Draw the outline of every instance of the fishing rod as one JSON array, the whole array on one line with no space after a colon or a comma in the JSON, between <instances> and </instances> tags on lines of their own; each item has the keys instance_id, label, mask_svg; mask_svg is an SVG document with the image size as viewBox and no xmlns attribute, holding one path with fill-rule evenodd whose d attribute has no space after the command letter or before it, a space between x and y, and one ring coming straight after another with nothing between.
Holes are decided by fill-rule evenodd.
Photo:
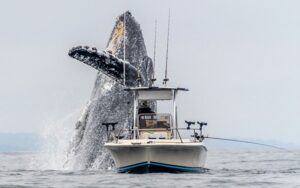
<instances>
[{"instance_id":1,"label":"fishing rod","mask_svg":"<svg viewBox=\"0 0 300 188\"><path fill-rule=\"evenodd\" d=\"M191 125L195 125L196 123L196 122L189 121L185 121L186 125L187 123L187 128L185 129L190 130L188 129L194 130L194 135L191 136L200 141L202 141L207 138L208 139L212 139L226 141L236 142L249 144L258 145L262 146L269 147L281 150L288 151L287 149L280 147L272 145L256 142L242 140L234 139L224 138L218 137L204 136L202 133L203 126L207 126L207 123L205 122L201 122L197 121L197 125L198 123L199 127L198 129L194 128L191 128ZM200 133L199 135L196 131L199 131Z\"/></svg>"},{"instance_id":2,"label":"fishing rod","mask_svg":"<svg viewBox=\"0 0 300 188\"><path fill-rule=\"evenodd\" d=\"M272 145L266 144L255 142L241 140L233 139L224 138L216 137L204 136L204 138L219 140L228 141L234 142L245 143L249 144L258 145L262 146L269 147L281 150L288 151L287 149L280 147Z\"/></svg>"}]
</instances>

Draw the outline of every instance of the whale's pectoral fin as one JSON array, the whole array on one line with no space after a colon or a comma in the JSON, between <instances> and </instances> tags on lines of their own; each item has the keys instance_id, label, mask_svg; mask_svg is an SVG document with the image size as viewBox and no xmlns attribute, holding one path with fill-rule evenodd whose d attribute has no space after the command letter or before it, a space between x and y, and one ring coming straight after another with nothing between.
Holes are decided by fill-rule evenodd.
<instances>
[{"instance_id":1,"label":"whale's pectoral fin","mask_svg":"<svg viewBox=\"0 0 300 188\"><path fill-rule=\"evenodd\" d=\"M88 65L89 65L98 70L117 81L119 83L123 84L124 76L124 63L125 65L125 70L126 86L131 86L135 85L138 76L137 69L129 63L122 60L116 57L110 53L105 51L101 52L97 52L97 48L92 48L79 46L71 49L68 54L73 58L74 58Z\"/></svg>"}]
</instances>

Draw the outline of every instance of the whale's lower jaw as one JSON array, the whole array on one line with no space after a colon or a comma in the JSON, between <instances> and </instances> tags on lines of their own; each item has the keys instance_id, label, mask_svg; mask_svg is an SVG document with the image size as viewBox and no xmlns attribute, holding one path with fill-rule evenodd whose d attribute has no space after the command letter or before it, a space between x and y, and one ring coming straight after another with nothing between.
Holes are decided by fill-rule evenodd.
<instances>
[{"instance_id":1,"label":"whale's lower jaw","mask_svg":"<svg viewBox=\"0 0 300 188\"><path fill-rule=\"evenodd\" d=\"M122 60L116 57L108 52L102 51L104 52L97 52L97 48L92 48L79 46L73 48L68 52L69 56L78 60L102 72L116 81L121 84L123 84L124 76L124 65L125 67L125 81L126 86L132 86L136 85L136 81L138 77L138 72L136 68L129 63Z\"/></svg>"}]
</instances>

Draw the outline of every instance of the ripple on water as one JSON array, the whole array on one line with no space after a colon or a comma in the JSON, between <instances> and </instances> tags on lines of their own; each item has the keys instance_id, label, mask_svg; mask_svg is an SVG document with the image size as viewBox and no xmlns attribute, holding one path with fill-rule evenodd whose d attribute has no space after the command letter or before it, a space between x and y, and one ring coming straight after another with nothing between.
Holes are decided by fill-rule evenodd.
<instances>
[{"instance_id":1,"label":"ripple on water","mask_svg":"<svg viewBox=\"0 0 300 188\"><path fill-rule=\"evenodd\" d=\"M299 179L300 175L299 161L297 155L289 155L290 159L284 156L284 159L280 158L283 155L276 153L273 154L274 159L268 158L266 159L264 154L258 154L254 152L244 153L235 152L234 155L229 155L231 158L224 159L224 153L212 153L213 157L208 156L208 160L207 167L210 169L201 174L192 174L188 173L182 174L170 174L166 173L156 174L143 174L139 175L129 174L119 174L112 170L104 171L106 170L69 171L65 170L47 170L27 168L23 165L31 156L27 154L25 155L18 153L18 164L13 154L2 156L0 152L0 158L6 157L4 161L0 161L0 166L3 167L0 171L0 187L55 187L114 187L118 188L129 187L137 187L141 188L150 187L300 187L300 183ZM247 161L247 156L253 161Z\"/></svg>"}]
</instances>

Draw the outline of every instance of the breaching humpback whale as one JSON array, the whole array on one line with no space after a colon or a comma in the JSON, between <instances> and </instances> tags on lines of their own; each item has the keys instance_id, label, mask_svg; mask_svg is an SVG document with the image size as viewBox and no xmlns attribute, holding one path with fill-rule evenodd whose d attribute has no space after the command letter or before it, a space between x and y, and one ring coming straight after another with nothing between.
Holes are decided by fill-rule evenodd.
<instances>
[{"instance_id":1,"label":"breaching humpback whale","mask_svg":"<svg viewBox=\"0 0 300 188\"><path fill-rule=\"evenodd\" d=\"M133 118L131 112L133 107L132 100L133 95L127 91L124 91L125 87L137 86L137 78L140 78L140 84L144 86L150 86L152 77L154 72L151 58L148 57L140 25L136 21L129 11L117 17L115 25L109 39L106 49L100 53L96 48L90 48L87 46L80 46L72 48L69 52L69 56L78 60L99 70L90 99L85 107L81 116L76 125L75 135L71 143L68 155L68 159L66 165L76 169L84 169L91 168L96 169L109 167L112 163L111 157L105 150L103 145L106 140L106 128L101 124L105 122L119 122L116 129L123 129L125 132L131 124ZM125 76L126 84L123 83L124 77L123 70L125 62ZM126 53L124 62L124 40ZM122 125L121 122L127 122Z\"/></svg>"}]
</instances>

